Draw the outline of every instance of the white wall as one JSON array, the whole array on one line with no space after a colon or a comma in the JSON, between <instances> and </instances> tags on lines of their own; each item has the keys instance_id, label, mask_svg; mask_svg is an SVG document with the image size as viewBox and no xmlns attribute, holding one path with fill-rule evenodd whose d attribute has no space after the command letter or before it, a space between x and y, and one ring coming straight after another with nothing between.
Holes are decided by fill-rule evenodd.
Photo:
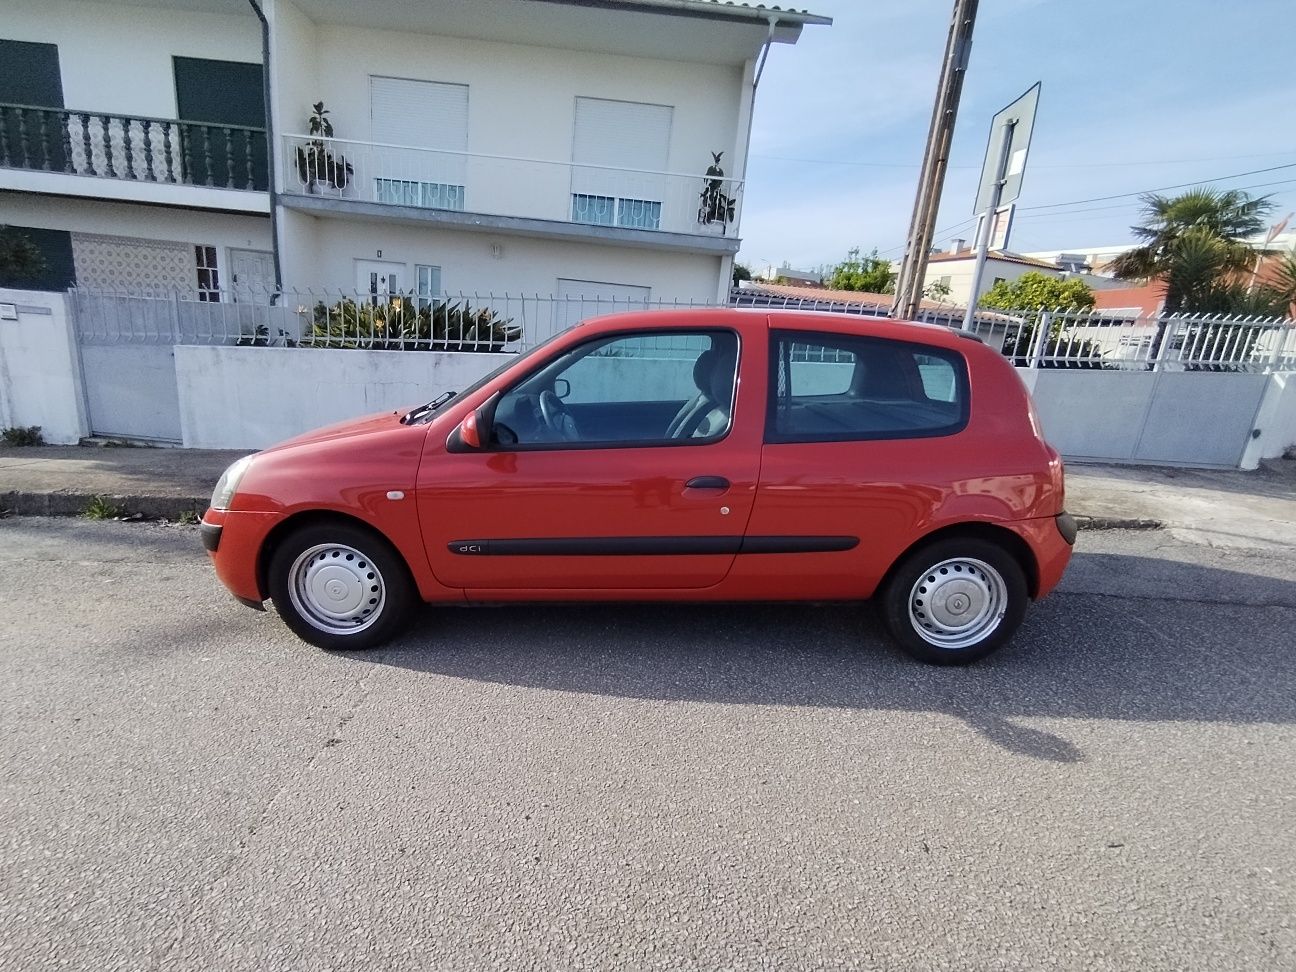
<instances>
[{"instance_id":1,"label":"white wall","mask_svg":"<svg viewBox=\"0 0 1296 972\"><path fill-rule=\"evenodd\" d=\"M72 109L175 119L177 113L172 55L261 63L261 27L249 5L237 16L200 12L168 5L131 5L69 0L43 0L39 3L5 3L0 33L7 39L58 44L65 105Z\"/></svg>"},{"instance_id":2,"label":"white wall","mask_svg":"<svg viewBox=\"0 0 1296 972\"><path fill-rule=\"evenodd\" d=\"M702 175L711 160L710 151L725 151L727 162L735 142L742 90L740 66L669 61L412 33L400 33L323 24L317 26L315 56L319 89L299 104L283 103L284 132L303 132L311 101L325 100L338 138L371 140L368 78L372 74L469 85L469 152L508 155L566 162L572 158L575 97L584 96L667 105L674 107L668 169ZM283 98L301 97L301 90L280 91Z\"/></svg>"},{"instance_id":3,"label":"white wall","mask_svg":"<svg viewBox=\"0 0 1296 972\"><path fill-rule=\"evenodd\" d=\"M460 390L515 355L308 349L177 346L174 352L184 446L198 448L260 448L327 424L388 409L410 408L448 390Z\"/></svg>"},{"instance_id":4,"label":"white wall","mask_svg":"<svg viewBox=\"0 0 1296 972\"><path fill-rule=\"evenodd\" d=\"M64 297L58 294L0 289L0 304L16 306L18 320L0 320L0 428L40 426L45 440L53 444L72 444L88 433L83 413L75 346Z\"/></svg>"},{"instance_id":5,"label":"white wall","mask_svg":"<svg viewBox=\"0 0 1296 972\"><path fill-rule=\"evenodd\" d=\"M271 27L271 83L273 130L277 133L305 133L311 104L321 99L317 86L318 68L316 59L317 37L316 25L288 0L269 0L263 7ZM281 141L274 146L277 159L276 185L282 188L284 184L283 146Z\"/></svg>"},{"instance_id":6,"label":"white wall","mask_svg":"<svg viewBox=\"0 0 1296 972\"><path fill-rule=\"evenodd\" d=\"M1296 373L1286 372L1273 375L1256 418L1255 426L1259 433L1247 446L1242 462L1242 469L1257 468L1260 459L1278 458L1284 455L1287 448L1296 447Z\"/></svg>"},{"instance_id":7,"label":"white wall","mask_svg":"<svg viewBox=\"0 0 1296 972\"><path fill-rule=\"evenodd\" d=\"M1031 391L1047 440L1066 457L1079 459L1230 467L1245 463L1244 453L1266 386L1279 378L1252 374L1107 371L1081 369L1041 369L1034 372L1019 370Z\"/></svg>"},{"instance_id":8,"label":"white wall","mask_svg":"<svg viewBox=\"0 0 1296 972\"><path fill-rule=\"evenodd\" d=\"M547 295L554 294L559 278L651 287L653 299L715 300L721 257L634 248L603 243L582 243L536 239L500 234L433 229L379 220L325 218L288 214L294 218L283 227L290 244L285 255L285 285L290 288L355 288L357 259L396 262L405 268L400 280L412 282L416 263L442 267L442 286L447 292ZM502 247L500 257L492 255L492 243Z\"/></svg>"}]
</instances>

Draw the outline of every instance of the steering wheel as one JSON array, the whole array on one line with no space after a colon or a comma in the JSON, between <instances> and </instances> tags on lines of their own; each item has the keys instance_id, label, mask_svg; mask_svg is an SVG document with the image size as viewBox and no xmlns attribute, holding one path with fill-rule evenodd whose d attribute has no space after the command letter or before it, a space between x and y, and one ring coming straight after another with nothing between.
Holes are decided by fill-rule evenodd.
<instances>
[{"instance_id":1,"label":"steering wheel","mask_svg":"<svg viewBox=\"0 0 1296 972\"><path fill-rule=\"evenodd\" d=\"M545 390L539 394L539 406L543 420L550 430L565 441L573 441L579 439L579 433L578 428L572 416L554 392L550 390Z\"/></svg>"}]
</instances>

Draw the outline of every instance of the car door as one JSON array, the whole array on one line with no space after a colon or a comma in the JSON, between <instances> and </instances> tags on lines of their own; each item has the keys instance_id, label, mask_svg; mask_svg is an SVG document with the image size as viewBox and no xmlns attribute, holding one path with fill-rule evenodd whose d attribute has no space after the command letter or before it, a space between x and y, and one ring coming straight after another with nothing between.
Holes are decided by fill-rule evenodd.
<instances>
[{"instance_id":1,"label":"car door","mask_svg":"<svg viewBox=\"0 0 1296 972\"><path fill-rule=\"evenodd\" d=\"M809 541L795 557L776 566L783 574L771 580L768 572L776 565L745 558L733 581L776 597L791 575L802 589L810 585L825 598L849 598L873 587L897 556L918 537L955 479L963 453L954 445L968 418L968 382L965 360L955 351L919 344L786 323L772 329L769 360L771 399L767 415L759 491L749 526L749 536L790 534Z\"/></svg>"},{"instance_id":2,"label":"car door","mask_svg":"<svg viewBox=\"0 0 1296 972\"><path fill-rule=\"evenodd\" d=\"M489 595L503 591L671 589L707 587L721 582L733 564L753 502L759 466L762 417L761 384L741 377L764 372L766 352L762 341L743 342L732 328L705 326L596 333L552 353L498 395L493 414L494 441L477 450L456 452L431 435L420 470L417 501L431 568L442 583Z\"/></svg>"}]
</instances>

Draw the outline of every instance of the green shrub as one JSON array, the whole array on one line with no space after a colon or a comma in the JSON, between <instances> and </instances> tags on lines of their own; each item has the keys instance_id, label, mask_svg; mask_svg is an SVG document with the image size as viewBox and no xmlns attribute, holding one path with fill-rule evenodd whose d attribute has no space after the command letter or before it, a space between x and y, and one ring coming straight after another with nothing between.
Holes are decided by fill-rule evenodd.
<instances>
[{"instance_id":1,"label":"green shrub","mask_svg":"<svg viewBox=\"0 0 1296 972\"><path fill-rule=\"evenodd\" d=\"M93 520L104 520L113 519L122 515L124 511L102 496L95 495L82 513L85 518Z\"/></svg>"},{"instance_id":2,"label":"green shrub","mask_svg":"<svg viewBox=\"0 0 1296 972\"><path fill-rule=\"evenodd\" d=\"M367 303L344 299L330 306L318 302L314 308L310 334L301 344L339 348L386 350L499 351L522 337L522 329L485 308L472 309L467 302L417 300L413 295L393 295L385 299Z\"/></svg>"},{"instance_id":3,"label":"green shrub","mask_svg":"<svg viewBox=\"0 0 1296 972\"><path fill-rule=\"evenodd\" d=\"M40 446L45 444L40 426L33 426L29 427L7 427L0 431L0 437L3 441L4 445L14 447Z\"/></svg>"}]
</instances>

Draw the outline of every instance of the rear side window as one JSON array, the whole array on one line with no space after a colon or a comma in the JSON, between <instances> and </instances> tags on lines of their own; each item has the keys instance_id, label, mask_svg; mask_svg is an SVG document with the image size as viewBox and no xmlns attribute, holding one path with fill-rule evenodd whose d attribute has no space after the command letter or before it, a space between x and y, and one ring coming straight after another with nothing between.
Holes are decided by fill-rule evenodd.
<instances>
[{"instance_id":1,"label":"rear side window","mask_svg":"<svg viewBox=\"0 0 1296 972\"><path fill-rule=\"evenodd\" d=\"M774 330L772 336L770 395L765 441L773 442L806 442L933 437L953 434L966 426L968 414L967 368L963 357L956 352L920 344L832 333Z\"/></svg>"}]
</instances>

